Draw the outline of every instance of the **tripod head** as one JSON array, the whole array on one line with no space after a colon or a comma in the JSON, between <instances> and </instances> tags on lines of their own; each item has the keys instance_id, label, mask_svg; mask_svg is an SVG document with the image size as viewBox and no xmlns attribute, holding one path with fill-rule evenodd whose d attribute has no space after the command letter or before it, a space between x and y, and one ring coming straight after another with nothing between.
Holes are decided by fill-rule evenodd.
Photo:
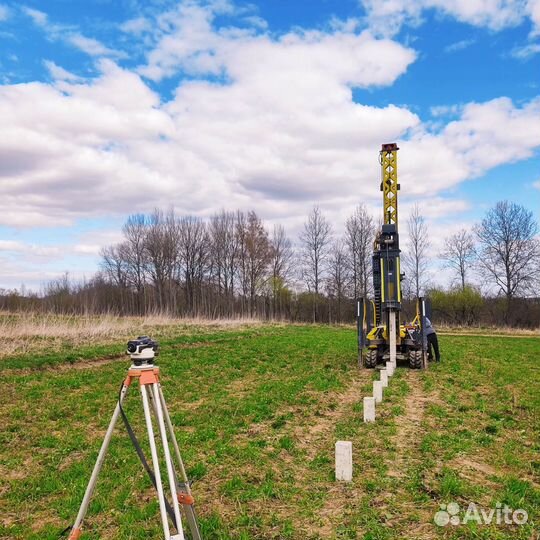
<instances>
[{"instance_id":1,"label":"tripod head","mask_svg":"<svg viewBox=\"0 0 540 540\"><path fill-rule=\"evenodd\" d=\"M159 344L147 336L139 336L137 339L128 341L126 354L130 355L134 365L138 367L148 365L154 364L154 357L159 354Z\"/></svg>"}]
</instances>

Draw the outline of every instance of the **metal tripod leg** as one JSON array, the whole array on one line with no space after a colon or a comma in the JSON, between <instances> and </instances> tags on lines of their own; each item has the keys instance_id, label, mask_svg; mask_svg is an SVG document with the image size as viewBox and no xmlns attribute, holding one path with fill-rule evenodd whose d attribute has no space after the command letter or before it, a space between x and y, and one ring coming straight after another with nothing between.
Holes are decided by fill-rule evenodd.
<instances>
[{"instance_id":1,"label":"metal tripod leg","mask_svg":"<svg viewBox=\"0 0 540 540\"><path fill-rule=\"evenodd\" d=\"M149 406L146 385L141 384L140 387L146 424L147 428L151 453L152 461L156 483L156 487L158 494L158 499L164 535L166 540L170 540L170 531L165 504L164 494L159 466L159 462L157 452Z\"/></svg>"},{"instance_id":2,"label":"metal tripod leg","mask_svg":"<svg viewBox=\"0 0 540 540\"><path fill-rule=\"evenodd\" d=\"M125 383L121 390L119 399L116 406L102 444L90 479L85 492L77 517L70 533L69 540L75 540L79 538L81 533L81 525L87 512L88 508L96 483L99 474L101 470L112 435L116 423L120 412L120 406L124 399L129 388Z\"/></svg>"},{"instance_id":3,"label":"metal tripod leg","mask_svg":"<svg viewBox=\"0 0 540 540\"><path fill-rule=\"evenodd\" d=\"M183 484L183 489L190 499L192 499L192 495L188 479L175 435L173 427L160 383L157 384L158 393L167 427L171 437L176 458L180 471ZM193 540L202 540L197 521L195 510L193 504L181 504L185 513Z\"/></svg>"},{"instance_id":4,"label":"metal tripod leg","mask_svg":"<svg viewBox=\"0 0 540 540\"><path fill-rule=\"evenodd\" d=\"M177 531L178 534L174 538L180 540L184 540L184 536L177 493L176 478L170 453L163 413L162 404L159 394L158 383L151 384L151 391L153 398L163 449L169 482L169 486L172 499Z\"/></svg>"}]
</instances>

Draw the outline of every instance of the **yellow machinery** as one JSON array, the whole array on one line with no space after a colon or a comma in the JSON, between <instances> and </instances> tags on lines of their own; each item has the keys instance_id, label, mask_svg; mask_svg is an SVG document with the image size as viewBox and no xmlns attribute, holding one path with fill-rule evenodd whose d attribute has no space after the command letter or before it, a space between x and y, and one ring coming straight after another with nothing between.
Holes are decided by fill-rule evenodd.
<instances>
[{"instance_id":1,"label":"yellow machinery","mask_svg":"<svg viewBox=\"0 0 540 540\"><path fill-rule=\"evenodd\" d=\"M419 297L417 302L416 317L411 324L400 324L402 293L401 281L405 275L401 273L398 225L398 193L400 186L397 180L397 143L383 144L380 152L381 174L381 183L380 188L383 193L383 224L375 239L372 259L374 300L357 299L357 313L359 360L364 367L373 368L379 363L387 361L397 364L397 360L407 360L411 368L419 369L426 366L425 341L423 325L425 314L425 301Z\"/></svg>"}]
</instances>

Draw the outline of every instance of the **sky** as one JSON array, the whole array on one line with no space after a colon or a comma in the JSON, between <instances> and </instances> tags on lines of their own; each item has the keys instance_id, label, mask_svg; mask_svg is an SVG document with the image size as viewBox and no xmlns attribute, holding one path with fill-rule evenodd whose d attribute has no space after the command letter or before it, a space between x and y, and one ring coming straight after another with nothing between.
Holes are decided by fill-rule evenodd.
<instances>
[{"instance_id":1,"label":"sky","mask_svg":"<svg viewBox=\"0 0 540 540\"><path fill-rule=\"evenodd\" d=\"M446 236L475 223L499 200L517 201L540 217L540 0L286 0L232 1L59 0L0 3L0 245L0 288L39 288L67 271L75 279L90 278L98 268L100 248L121 240L121 227L129 215L174 207L177 214L207 217L220 210L253 209L269 224L281 223L295 242L310 209L318 204L339 236L356 205L365 204L377 219L381 212L379 145L398 141L401 223L415 203L428 221L434 262Z\"/></svg>"}]
</instances>

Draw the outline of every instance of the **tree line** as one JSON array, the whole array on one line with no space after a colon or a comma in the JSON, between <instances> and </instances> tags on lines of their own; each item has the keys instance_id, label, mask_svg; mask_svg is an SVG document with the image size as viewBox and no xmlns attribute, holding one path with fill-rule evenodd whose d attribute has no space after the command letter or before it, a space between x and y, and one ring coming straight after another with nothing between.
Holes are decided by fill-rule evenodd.
<instances>
[{"instance_id":1,"label":"tree line","mask_svg":"<svg viewBox=\"0 0 540 540\"><path fill-rule=\"evenodd\" d=\"M124 241L102 250L101 270L93 279L114 287L116 294L115 309L140 314L157 311L185 316L222 317L249 317L321 321L330 320L340 321L344 319L348 299L369 292L371 246L375 232L374 224L365 207L360 206L347 221L344 239L334 240L331 226L318 207L314 207L305 224L296 247L281 225L275 225L269 231L255 211L218 212L206 221L192 216L176 216L173 210L166 212L156 210L149 216L131 215L122 229Z\"/></svg>"},{"instance_id":2,"label":"tree line","mask_svg":"<svg viewBox=\"0 0 540 540\"><path fill-rule=\"evenodd\" d=\"M42 295L22 295L13 291L0 293L0 306L9 309L24 308L93 313L108 312L141 315L158 312L178 316L214 318L241 317L321 322L345 322L354 320L354 298L371 295L372 245L379 226L362 204L345 220L343 235L335 234L332 225L317 206L311 210L296 241L288 237L284 228L278 224L269 229L254 211L219 211L207 220L191 216L178 216L172 209L166 212L156 208L150 215L135 214L129 217L122 229L123 241L102 249L100 270L87 282L73 284L67 275L47 284ZM537 327L540 323L539 302L540 251L537 224L531 212L518 204L503 201L496 204L472 230L463 229L445 238L443 251L433 253L429 229L417 205L413 208L400 235L408 240L402 254L402 261L406 276L404 283L405 308L421 293L432 297L436 318L454 324L514 324ZM438 259L451 271L455 280L445 291L432 286L430 270Z\"/></svg>"}]
</instances>

